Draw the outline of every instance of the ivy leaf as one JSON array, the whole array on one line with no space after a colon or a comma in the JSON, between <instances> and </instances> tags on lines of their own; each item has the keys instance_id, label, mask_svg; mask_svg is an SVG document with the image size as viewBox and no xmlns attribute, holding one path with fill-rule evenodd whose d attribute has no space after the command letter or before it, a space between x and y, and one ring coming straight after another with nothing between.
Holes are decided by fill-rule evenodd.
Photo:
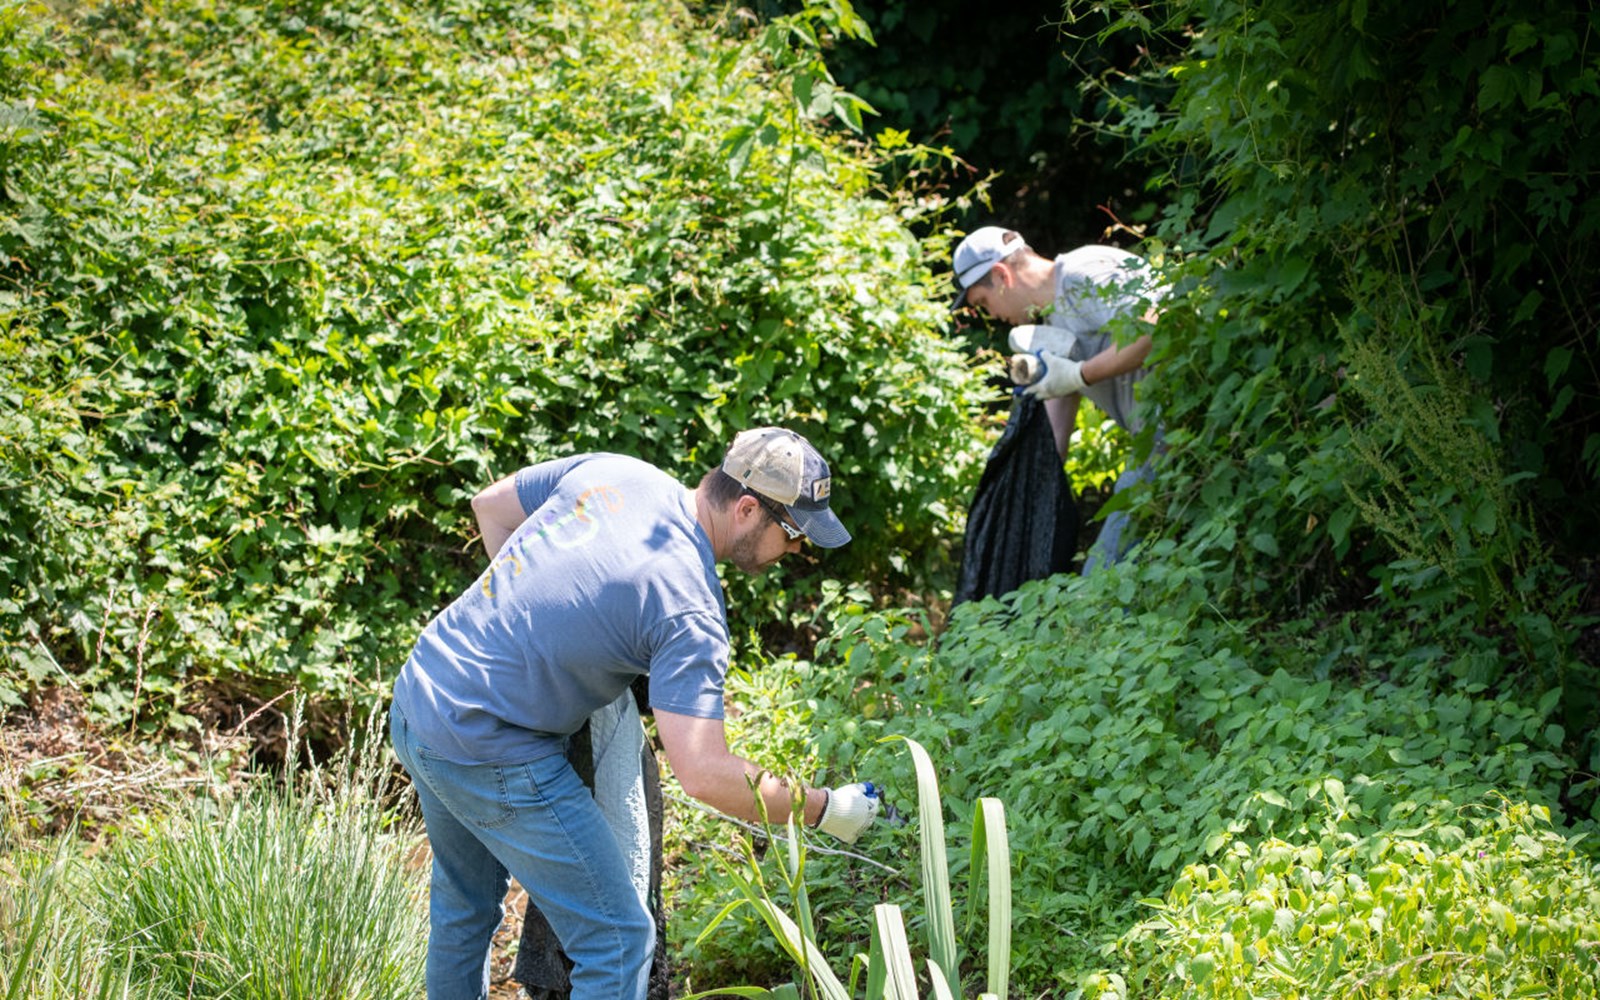
<instances>
[{"instance_id":1,"label":"ivy leaf","mask_svg":"<svg viewBox=\"0 0 1600 1000\"><path fill-rule=\"evenodd\" d=\"M1571 349L1564 346L1555 346L1546 355L1544 365L1544 374L1547 382L1547 386L1553 389L1560 378L1568 371L1573 355Z\"/></svg>"},{"instance_id":2,"label":"ivy leaf","mask_svg":"<svg viewBox=\"0 0 1600 1000\"><path fill-rule=\"evenodd\" d=\"M1481 76L1477 100L1477 107L1483 111L1491 111L1514 100L1521 91L1517 72L1508 66L1493 65L1486 68Z\"/></svg>"},{"instance_id":3,"label":"ivy leaf","mask_svg":"<svg viewBox=\"0 0 1600 1000\"><path fill-rule=\"evenodd\" d=\"M753 125L743 125L730 130L725 137L720 148L727 169L731 177L737 179L743 174L757 138L757 127Z\"/></svg>"}]
</instances>

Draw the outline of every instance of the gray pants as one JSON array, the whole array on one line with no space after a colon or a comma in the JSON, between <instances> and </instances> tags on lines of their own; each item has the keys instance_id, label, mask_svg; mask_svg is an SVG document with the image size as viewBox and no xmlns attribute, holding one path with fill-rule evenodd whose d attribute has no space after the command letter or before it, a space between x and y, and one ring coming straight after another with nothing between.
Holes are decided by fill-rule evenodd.
<instances>
[{"instance_id":1,"label":"gray pants","mask_svg":"<svg viewBox=\"0 0 1600 1000\"><path fill-rule=\"evenodd\" d=\"M1101 525L1100 532L1085 558L1082 574L1088 575L1097 569L1120 562L1136 541L1126 535L1130 519L1126 510L1118 510L1106 516ZM1136 468L1126 470L1120 474L1114 485L1113 495L1139 482L1148 481L1154 476L1154 469L1149 461Z\"/></svg>"},{"instance_id":2,"label":"gray pants","mask_svg":"<svg viewBox=\"0 0 1600 1000\"><path fill-rule=\"evenodd\" d=\"M591 786L597 803L628 861L634 887L657 921L656 954L650 977L649 1000L666 1000L668 981L665 951L664 911L661 905L662 806L659 779L653 749L647 745L633 694L625 691L617 700L593 714L568 751L576 769ZM568 971L571 967L546 919L531 903L526 909L518 955L512 975L532 1000L557 1000L570 994Z\"/></svg>"}]
</instances>

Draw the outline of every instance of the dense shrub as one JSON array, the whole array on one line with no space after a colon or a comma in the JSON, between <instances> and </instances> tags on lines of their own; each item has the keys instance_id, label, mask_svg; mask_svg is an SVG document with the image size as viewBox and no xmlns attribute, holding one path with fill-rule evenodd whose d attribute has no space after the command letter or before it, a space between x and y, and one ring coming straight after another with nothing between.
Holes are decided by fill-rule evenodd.
<instances>
[{"instance_id":1,"label":"dense shrub","mask_svg":"<svg viewBox=\"0 0 1600 1000\"><path fill-rule=\"evenodd\" d=\"M1186 262L1194 296L1162 326L1161 377L1147 386L1173 432L1176 457L1158 507L1171 526L1190 532L1196 556L1228 558L1238 570L1231 603L1282 614L1331 600L1347 605L1379 583L1396 603L1438 614L1465 603L1480 631L1509 633L1506 650L1529 664L1571 662L1572 572L1595 554L1592 521L1600 479L1600 427L1595 424L1594 318L1568 291L1596 283L1595 235L1600 224L1594 137L1600 126L1600 63L1586 43L1600 22L1563 4L1321 5L1289 0L1251 7L1197 0L1172 6L1156 29L1187 39L1183 53L1150 68L1177 83L1161 103L1123 102L1114 118L1148 161L1166 165L1159 182L1173 202L1151 234ZM1129 5L1124 26L1151 27L1146 8Z\"/></svg>"},{"instance_id":2,"label":"dense shrub","mask_svg":"<svg viewBox=\"0 0 1600 1000\"><path fill-rule=\"evenodd\" d=\"M1506 803L1496 810L1467 810L1455 822L1435 821L1407 831L1324 845L1268 839L1253 847L1239 846L1214 863L1187 867L1148 919L1126 934L1117 951L1130 962L1125 974L1102 973L1089 978L1081 997L1180 997L1191 998L1336 997L1340 998L1533 995L1577 1000L1600 992L1600 887L1593 866L1548 825L1548 815L1523 803Z\"/></svg>"},{"instance_id":3,"label":"dense shrub","mask_svg":"<svg viewBox=\"0 0 1600 1000\"><path fill-rule=\"evenodd\" d=\"M979 447L968 416L966 362L937 336L944 318L922 255L893 203L872 197L874 157L815 127L819 115L860 116L816 65L811 11L775 32L722 36L697 27L672 3L535 5L492 2L105 5L62 13L13 0L1 7L0 154L1 439L0 614L9 664L0 699L13 704L28 686L71 678L106 716L126 718L136 698L181 705L203 687L264 694L293 684L340 701L379 697L418 625L477 571L465 498L527 461L600 448L640 455L692 480L717 459L737 428L780 421L808 434L834 461L842 516L873 544L845 549L817 571L926 588L950 572L951 497L964 495ZM736 586L737 634L796 600L771 583ZM145 725L183 721L148 711Z\"/></svg>"},{"instance_id":4,"label":"dense shrub","mask_svg":"<svg viewBox=\"0 0 1600 1000\"><path fill-rule=\"evenodd\" d=\"M843 609L802 686L817 720L843 720L818 739L819 751L897 789L909 789L910 778L884 754L861 757L879 734L905 735L925 743L941 767L945 797L959 817L982 795L1005 801L1015 865L1013 942L1017 980L1030 990L1061 989L1098 963L1097 950L1139 919L1137 899L1159 893L1187 866L1215 862L1272 840L1327 846L1409 836L1405 831L1458 821L1459 811L1499 792L1558 815L1566 779L1573 770L1554 694L1528 700L1482 683L1493 656L1447 658L1438 647L1390 648L1382 621L1355 615L1328 629L1234 621L1219 615L1204 569L1171 565L1172 543L1161 543L1145 565L1089 578L1058 577L1028 585L1004 600L963 605L935 647L915 642L915 617Z\"/></svg>"}]
</instances>

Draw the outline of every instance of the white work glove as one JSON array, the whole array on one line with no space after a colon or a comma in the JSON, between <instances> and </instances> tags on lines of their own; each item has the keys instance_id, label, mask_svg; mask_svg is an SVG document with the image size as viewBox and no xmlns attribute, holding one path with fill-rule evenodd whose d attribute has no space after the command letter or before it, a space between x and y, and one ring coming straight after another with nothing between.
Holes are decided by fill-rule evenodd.
<instances>
[{"instance_id":1,"label":"white work glove","mask_svg":"<svg viewBox=\"0 0 1600 1000\"><path fill-rule=\"evenodd\" d=\"M1037 399L1058 398L1082 392L1087 384L1082 373L1083 363L1046 351L1038 351L1031 354L1020 354L1012 357L1008 366L1012 379L1020 385L1023 393Z\"/></svg>"},{"instance_id":2,"label":"white work glove","mask_svg":"<svg viewBox=\"0 0 1600 1000\"><path fill-rule=\"evenodd\" d=\"M1070 354L1076 339L1063 329L1045 324L1038 325L1021 325L1012 328L1008 336L1008 340L1011 351L1020 354L1034 354L1042 351L1065 357Z\"/></svg>"},{"instance_id":3,"label":"white work glove","mask_svg":"<svg viewBox=\"0 0 1600 1000\"><path fill-rule=\"evenodd\" d=\"M846 843L854 843L876 818L880 807L878 791L871 782L864 782L826 790L827 801L817 825L818 829L833 836Z\"/></svg>"}]
</instances>

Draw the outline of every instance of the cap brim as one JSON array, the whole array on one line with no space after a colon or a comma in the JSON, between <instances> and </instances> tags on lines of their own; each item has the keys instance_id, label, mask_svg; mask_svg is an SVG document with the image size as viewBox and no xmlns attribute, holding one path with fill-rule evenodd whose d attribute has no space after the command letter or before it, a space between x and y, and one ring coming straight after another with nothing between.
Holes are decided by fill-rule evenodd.
<instances>
[{"instance_id":1,"label":"cap brim","mask_svg":"<svg viewBox=\"0 0 1600 1000\"><path fill-rule=\"evenodd\" d=\"M961 309L966 303L970 287L961 289L950 307L951 312Z\"/></svg>"},{"instance_id":2,"label":"cap brim","mask_svg":"<svg viewBox=\"0 0 1600 1000\"><path fill-rule=\"evenodd\" d=\"M796 506L786 506L787 510L812 544L829 549L841 547L851 541L851 535L830 509L807 510Z\"/></svg>"}]
</instances>

